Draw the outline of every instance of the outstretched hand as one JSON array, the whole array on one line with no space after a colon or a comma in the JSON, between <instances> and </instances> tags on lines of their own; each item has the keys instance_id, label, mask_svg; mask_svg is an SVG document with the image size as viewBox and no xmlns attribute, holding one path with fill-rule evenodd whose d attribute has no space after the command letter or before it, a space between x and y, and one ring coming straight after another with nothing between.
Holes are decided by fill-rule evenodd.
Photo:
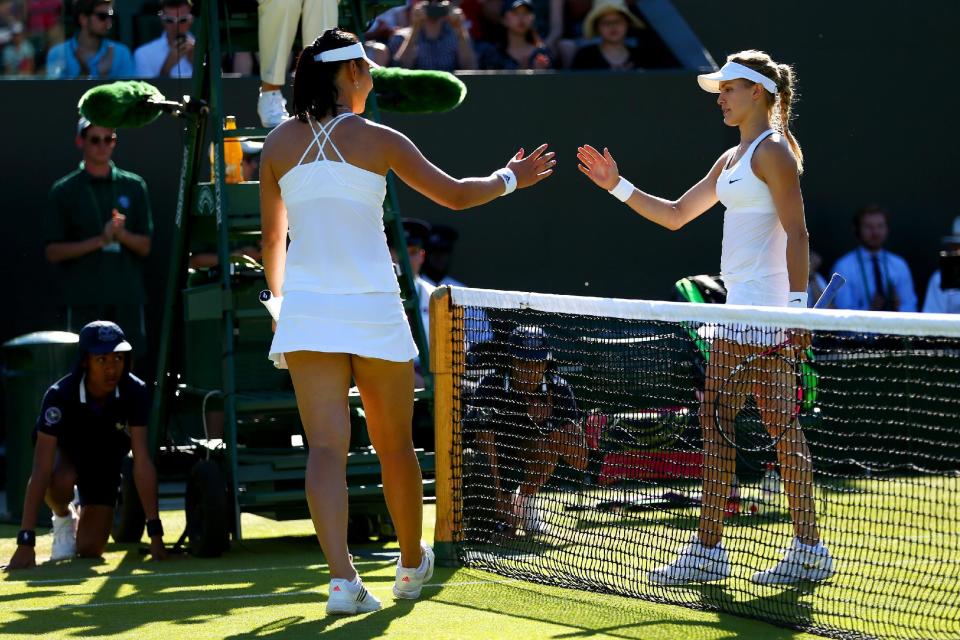
<instances>
[{"instance_id":1,"label":"outstretched hand","mask_svg":"<svg viewBox=\"0 0 960 640\"><path fill-rule=\"evenodd\" d=\"M556 164L555 153L546 151L549 145L545 143L536 148L530 155L525 156L522 147L518 152L507 164L507 168L512 170L517 179L517 188L525 188L533 185L550 176L553 172L553 168Z\"/></svg>"},{"instance_id":2,"label":"outstretched hand","mask_svg":"<svg viewBox=\"0 0 960 640\"><path fill-rule=\"evenodd\" d=\"M618 184L620 177L617 164L607 148L605 148L602 154L596 149L590 145L578 147L577 157L581 164L577 167L598 186L608 191L612 190Z\"/></svg>"}]
</instances>

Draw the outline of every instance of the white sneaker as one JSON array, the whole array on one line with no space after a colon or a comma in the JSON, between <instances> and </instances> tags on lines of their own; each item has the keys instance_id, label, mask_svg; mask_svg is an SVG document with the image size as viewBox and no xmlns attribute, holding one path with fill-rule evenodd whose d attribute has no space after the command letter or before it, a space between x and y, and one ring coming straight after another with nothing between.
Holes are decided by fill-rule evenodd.
<instances>
[{"instance_id":1,"label":"white sneaker","mask_svg":"<svg viewBox=\"0 0 960 640\"><path fill-rule=\"evenodd\" d=\"M381 602L374 596L367 591L358 575L355 581L343 579L332 579L329 588L329 595L326 607L327 614L337 614L350 615L375 611L381 609Z\"/></svg>"},{"instance_id":2,"label":"white sneaker","mask_svg":"<svg viewBox=\"0 0 960 640\"><path fill-rule=\"evenodd\" d=\"M68 515L62 517L54 514L52 518L53 530L53 542L50 560L54 561L74 558L77 554L77 546L76 539L78 518L71 504Z\"/></svg>"},{"instance_id":3,"label":"white sneaker","mask_svg":"<svg viewBox=\"0 0 960 640\"><path fill-rule=\"evenodd\" d=\"M820 541L814 546L807 546L794 537L790 548L785 550L783 558L772 568L755 573L751 579L754 583L764 585L791 584L803 581L819 582L828 579L834 575L833 561L829 550Z\"/></svg>"},{"instance_id":4,"label":"white sneaker","mask_svg":"<svg viewBox=\"0 0 960 640\"><path fill-rule=\"evenodd\" d=\"M290 117L286 110L285 106L286 102L280 90L264 91L261 89L259 96L257 107L257 111L262 123L265 128L272 128L277 126Z\"/></svg>"},{"instance_id":5,"label":"white sneaker","mask_svg":"<svg viewBox=\"0 0 960 640\"><path fill-rule=\"evenodd\" d=\"M519 521L526 532L533 535L546 534L550 533L550 526L542 517L540 510L536 506L536 500L535 496L516 493L513 497L513 504L515 513Z\"/></svg>"},{"instance_id":6,"label":"white sneaker","mask_svg":"<svg viewBox=\"0 0 960 640\"><path fill-rule=\"evenodd\" d=\"M697 534L693 534L690 543L683 547L675 560L671 563L653 570L648 574L648 578L651 583L662 585L680 585L692 583L712 582L722 580L729 577L730 569L728 555L721 542L712 548L705 547L699 540Z\"/></svg>"},{"instance_id":7,"label":"white sneaker","mask_svg":"<svg viewBox=\"0 0 960 640\"><path fill-rule=\"evenodd\" d=\"M428 581L433 575L435 558L432 548L424 542L421 541L422 560L420 566L415 569L403 567L398 558L395 583L393 590L395 597L402 599L415 599L419 597L424 583Z\"/></svg>"}]
</instances>

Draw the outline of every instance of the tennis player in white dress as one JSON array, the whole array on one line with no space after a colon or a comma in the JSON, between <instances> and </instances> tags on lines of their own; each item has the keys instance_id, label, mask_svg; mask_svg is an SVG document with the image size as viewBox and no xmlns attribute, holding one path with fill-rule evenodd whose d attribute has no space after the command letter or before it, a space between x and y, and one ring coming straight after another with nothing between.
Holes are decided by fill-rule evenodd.
<instances>
[{"instance_id":1,"label":"tennis player in white dress","mask_svg":"<svg viewBox=\"0 0 960 640\"><path fill-rule=\"evenodd\" d=\"M385 175L391 170L409 186L442 205L455 209L475 207L551 176L555 160L544 144L527 156L521 149L504 168L485 178L454 179L427 161L408 137L360 117L373 85L368 61L355 35L333 28L303 50L296 69L292 117L267 136L261 158L261 207L264 266L269 289L283 301L269 358L290 371L309 448L306 476L307 500L331 576L327 613L351 614L379 609L382 603L362 586L347 547L348 500L345 478L350 429L347 394L353 378L364 404L369 435L381 461L385 499L397 532L401 552L393 592L396 598L416 599L433 572L433 552L422 540L422 478L412 443L413 363L417 352L403 308L384 233L382 204L386 193Z\"/></svg>"},{"instance_id":2,"label":"tennis player in white dress","mask_svg":"<svg viewBox=\"0 0 960 640\"><path fill-rule=\"evenodd\" d=\"M703 90L717 94L725 125L739 127L741 144L723 153L707 175L675 202L644 193L620 175L609 149L602 152L587 144L578 149L581 171L640 215L671 230L677 230L721 201L725 207L720 273L728 289L727 304L806 307L809 247L799 175L802 171L802 152L789 127L794 80L791 66L774 62L766 53L751 50L733 54L719 71L697 77ZM713 409L719 384L740 360L779 341L778 333L716 326L712 335L706 387L700 413L705 448L703 502L698 530L672 563L653 569L647 577L656 584L673 585L721 580L730 575L730 561L722 543L724 512L736 468L735 450L720 436ZM827 580L833 573L833 560L821 540L817 524L811 457L801 429L795 428L775 445L793 523L794 539L780 561L771 568L754 573L751 580L762 585ZM767 430L774 434L794 425L795 388L782 390L775 398L756 398ZM796 380L772 364L757 383L784 386L784 380ZM800 353L809 346L809 336L799 333L792 335L794 353ZM720 427L732 430L733 413ZM733 402L746 402L746 394Z\"/></svg>"}]
</instances>

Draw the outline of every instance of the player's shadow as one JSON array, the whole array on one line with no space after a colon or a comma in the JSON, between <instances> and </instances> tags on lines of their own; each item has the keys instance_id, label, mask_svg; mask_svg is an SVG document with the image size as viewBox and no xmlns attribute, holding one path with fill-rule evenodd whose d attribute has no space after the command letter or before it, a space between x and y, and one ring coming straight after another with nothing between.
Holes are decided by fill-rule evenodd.
<instances>
[{"instance_id":1,"label":"player's shadow","mask_svg":"<svg viewBox=\"0 0 960 640\"><path fill-rule=\"evenodd\" d=\"M700 604L703 608L715 610L801 629L810 629L814 627L813 619L815 611L812 599L819 584L804 581L795 585L779 588L774 592L745 599L734 598L735 590L723 585L705 584L687 587L700 595Z\"/></svg>"}]
</instances>

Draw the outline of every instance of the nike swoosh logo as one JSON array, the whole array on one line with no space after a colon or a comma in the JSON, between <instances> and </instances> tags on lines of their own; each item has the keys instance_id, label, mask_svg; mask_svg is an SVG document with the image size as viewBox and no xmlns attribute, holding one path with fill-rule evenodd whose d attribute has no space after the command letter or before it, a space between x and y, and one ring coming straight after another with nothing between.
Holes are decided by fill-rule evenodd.
<instances>
[{"instance_id":1,"label":"nike swoosh logo","mask_svg":"<svg viewBox=\"0 0 960 640\"><path fill-rule=\"evenodd\" d=\"M795 299L790 300L790 302L799 302L802 300L799 298Z\"/></svg>"},{"instance_id":2,"label":"nike swoosh logo","mask_svg":"<svg viewBox=\"0 0 960 640\"><path fill-rule=\"evenodd\" d=\"M737 178L739 179L733 179L728 181L728 184L731 184L739 181L743 179L741 178Z\"/></svg>"}]
</instances>

